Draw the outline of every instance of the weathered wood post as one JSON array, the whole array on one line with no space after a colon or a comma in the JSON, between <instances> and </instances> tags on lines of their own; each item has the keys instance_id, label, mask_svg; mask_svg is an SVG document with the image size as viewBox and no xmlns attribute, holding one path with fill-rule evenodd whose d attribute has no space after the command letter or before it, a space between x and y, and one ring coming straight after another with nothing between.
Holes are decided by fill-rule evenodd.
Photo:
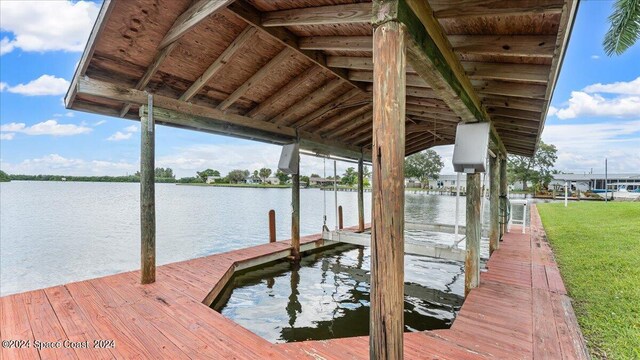
<instances>
[{"instance_id":1,"label":"weathered wood post","mask_svg":"<svg viewBox=\"0 0 640 360\"><path fill-rule=\"evenodd\" d=\"M338 225L338 229L341 230L342 230L344 226L343 223L343 210L342 206L339 206L338 209L338 218L339 220Z\"/></svg>"},{"instance_id":2,"label":"weathered wood post","mask_svg":"<svg viewBox=\"0 0 640 360\"><path fill-rule=\"evenodd\" d=\"M276 218L275 209L274 211L273 209L269 211L269 242L272 243L276 242Z\"/></svg>"},{"instance_id":3,"label":"weathered wood post","mask_svg":"<svg viewBox=\"0 0 640 360\"><path fill-rule=\"evenodd\" d=\"M492 158L491 155L489 160L490 182L490 193L489 199L490 203L489 230L489 241L490 255L499 248L500 226L499 212L500 202L500 174L499 167L500 161L497 156Z\"/></svg>"},{"instance_id":4,"label":"weathered wood post","mask_svg":"<svg viewBox=\"0 0 640 360\"><path fill-rule=\"evenodd\" d=\"M481 173L474 173L472 174L467 174L466 212L466 247L465 270L465 296L467 296L471 289L478 287L480 274L479 268L480 256L480 243L481 229L480 216L481 194Z\"/></svg>"},{"instance_id":5,"label":"weathered wood post","mask_svg":"<svg viewBox=\"0 0 640 360\"><path fill-rule=\"evenodd\" d=\"M375 28L373 39L374 76L373 87L373 170L372 193L371 278L370 334L370 359L403 359L404 262L404 182L405 132L405 101L406 27L395 21L387 21ZM374 4L374 17L385 18L389 9L379 3ZM375 14L377 5L379 14Z\"/></svg>"},{"instance_id":6,"label":"weathered wood post","mask_svg":"<svg viewBox=\"0 0 640 360\"><path fill-rule=\"evenodd\" d=\"M294 163L296 163L295 171L292 175L292 212L291 235L292 256L296 261L300 259L300 230L299 226L300 220L300 191L299 158L299 154L296 153L294 156L298 156L298 161Z\"/></svg>"},{"instance_id":7,"label":"weathered wood post","mask_svg":"<svg viewBox=\"0 0 640 360\"><path fill-rule=\"evenodd\" d=\"M500 237L501 241L506 232L507 226L508 216L507 214L508 208L507 189L508 191L507 174L507 163L506 154L503 154L500 160L500 196L502 212L500 221L501 223L500 230L501 228Z\"/></svg>"},{"instance_id":8,"label":"weathered wood post","mask_svg":"<svg viewBox=\"0 0 640 360\"><path fill-rule=\"evenodd\" d=\"M149 93L148 100L147 114L144 114L145 106L140 106L141 135L141 155L140 178L140 186L141 196L140 200L141 240L141 284L147 284L155 282L155 259L156 255L155 246L156 227L155 210L155 141L153 111L153 96Z\"/></svg>"},{"instance_id":9,"label":"weathered wood post","mask_svg":"<svg viewBox=\"0 0 640 360\"><path fill-rule=\"evenodd\" d=\"M364 218L364 177L363 173L364 169L362 155L358 162L358 232L364 232L365 225Z\"/></svg>"}]
</instances>

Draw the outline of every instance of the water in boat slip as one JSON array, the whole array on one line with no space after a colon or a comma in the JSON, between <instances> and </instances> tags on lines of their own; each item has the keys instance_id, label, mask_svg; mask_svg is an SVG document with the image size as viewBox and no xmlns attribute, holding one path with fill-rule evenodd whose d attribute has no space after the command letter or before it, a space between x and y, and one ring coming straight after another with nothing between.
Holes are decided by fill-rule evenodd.
<instances>
[{"instance_id":1,"label":"water in boat slip","mask_svg":"<svg viewBox=\"0 0 640 360\"><path fill-rule=\"evenodd\" d=\"M306 256L297 265L284 261L235 275L232 280L211 307L237 323L268 340L277 343L368 335L369 329L369 275L370 253L368 248L342 245ZM449 328L463 301L464 283L463 264L417 256L405 255L405 292L404 311L405 331L416 331Z\"/></svg>"},{"instance_id":2,"label":"water in boat slip","mask_svg":"<svg viewBox=\"0 0 640 360\"><path fill-rule=\"evenodd\" d=\"M139 268L140 235L139 214L139 184L130 183L31 182L27 181L0 182L0 294L4 295L133 270ZM170 184L157 184L157 264L164 264L266 243L268 239L268 210L276 209L278 239L288 239L290 235L290 189L262 189L185 186ZM406 193L406 218L411 221L454 224L455 197ZM333 229L335 222L333 193L314 189L302 189L301 194L301 234L319 233L323 223L323 203L326 196L328 226ZM343 206L345 227L357 224L357 192L338 192L338 203ZM370 193L365 193L365 221L370 219ZM461 224L464 224L464 197L459 212ZM429 235L408 231L407 237Z\"/></svg>"}]
</instances>

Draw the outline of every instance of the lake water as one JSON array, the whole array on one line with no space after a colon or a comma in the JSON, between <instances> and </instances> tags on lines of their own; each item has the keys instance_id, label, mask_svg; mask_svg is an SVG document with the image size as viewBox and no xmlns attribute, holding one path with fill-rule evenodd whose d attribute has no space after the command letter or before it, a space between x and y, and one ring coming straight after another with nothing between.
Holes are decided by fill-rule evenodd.
<instances>
[{"instance_id":1,"label":"lake water","mask_svg":"<svg viewBox=\"0 0 640 360\"><path fill-rule=\"evenodd\" d=\"M140 236L139 213L139 184L128 183L28 182L14 181L9 183L0 183L0 294L3 295L139 269ZM268 242L268 210L276 209L278 239L290 239L290 189L265 189L183 186L172 184L156 184L157 225L157 262L162 264L194 258ZM410 221L454 224L455 197L406 193L406 219ZM328 227L335 228L334 193L313 189L301 189L301 233L306 234L320 233L323 223L323 204L326 195ZM357 225L357 192L338 192L338 203L343 206L345 226ZM365 193L365 220L370 221L370 193ZM460 198L460 223L464 225L464 198Z\"/></svg>"}]
</instances>

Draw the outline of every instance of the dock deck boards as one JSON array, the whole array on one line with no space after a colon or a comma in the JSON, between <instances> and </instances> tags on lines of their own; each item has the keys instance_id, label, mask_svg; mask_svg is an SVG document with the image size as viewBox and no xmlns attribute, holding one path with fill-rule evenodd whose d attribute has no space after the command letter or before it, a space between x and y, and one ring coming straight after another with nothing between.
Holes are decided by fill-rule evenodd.
<instances>
[{"instance_id":1,"label":"dock deck boards","mask_svg":"<svg viewBox=\"0 0 640 360\"><path fill-rule=\"evenodd\" d=\"M139 285L139 273L135 271L2 297L0 301L1 340L31 340L31 349L2 349L2 359L76 358L107 359L111 358L232 359L266 358L271 359L301 358L316 359L330 359L369 358L368 336L282 344L272 344L202 304L213 288L229 276L235 265L289 249L289 241L282 241L157 267L157 282L149 285ZM546 240L537 211L532 210L531 231L525 234L510 232L487 263L488 271L481 273L481 286L473 290L465 301L451 329L410 333L404 333L405 357L411 359L478 359L499 358L522 359L581 359L589 357L551 250ZM115 349L33 349L33 341L65 341L91 341L99 339L115 340ZM301 238L301 244L319 242L320 234Z\"/></svg>"}]
</instances>

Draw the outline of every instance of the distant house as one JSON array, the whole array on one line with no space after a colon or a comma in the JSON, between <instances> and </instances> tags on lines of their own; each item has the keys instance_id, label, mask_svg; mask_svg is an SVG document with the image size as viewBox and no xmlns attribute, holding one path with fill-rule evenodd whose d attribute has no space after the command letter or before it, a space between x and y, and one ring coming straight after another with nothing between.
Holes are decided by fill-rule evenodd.
<instances>
[{"instance_id":1,"label":"distant house","mask_svg":"<svg viewBox=\"0 0 640 360\"><path fill-rule=\"evenodd\" d=\"M217 182L221 180L221 177L219 176L207 176L207 178L206 183L209 184Z\"/></svg>"},{"instance_id":2,"label":"distant house","mask_svg":"<svg viewBox=\"0 0 640 360\"><path fill-rule=\"evenodd\" d=\"M405 178L405 187L410 188L422 188L422 183L416 178Z\"/></svg>"},{"instance_id":3,"label":"distant house","mask_svg":"<svg viewBox=\"0 0 640 360\"><path fill-rule=\"evenodd\" d=\"M309 181L309 185L312 186L326 186L333 185L336 181L337 180L318 177L310 177Z\"/></svg>"},{"instance_id":4,"label":"distant house","mask_svg":"<svg viewBox=\"0 0 640 360\"><path fill-rule=\"evenodd\" d=\"M245 177L245 178L243 182L247 184L261 184L262 182L263 181L259 178L252 175Z\"/></svg>"},{"instance_id":5,"label":"distant house","mask_svg":"<svg viewBox=\"0 0 640 360\"><path fill-rule=\"evenodd\" d=\"M274 185L279 185L280 183L280 179L274 176L273 176L265 179L264 183Z\"/></svg>"},{"instance_id":6,"label":"distant house","mask_svg":"<svg viewBox=\"0 0 640 360\"><path fill-rule=\"evenodd\" d=\"M549 189L563 189L565 182L569 183L572 190L576 190L585 191L598 189L605 190L605 177L608 190L613 191L617 189L619 184L640 184L640 173L630 174L617 174L613 173L606 176L603 174L554 174L553 179L549 184Z\"/></svg>"}]
</instances>

